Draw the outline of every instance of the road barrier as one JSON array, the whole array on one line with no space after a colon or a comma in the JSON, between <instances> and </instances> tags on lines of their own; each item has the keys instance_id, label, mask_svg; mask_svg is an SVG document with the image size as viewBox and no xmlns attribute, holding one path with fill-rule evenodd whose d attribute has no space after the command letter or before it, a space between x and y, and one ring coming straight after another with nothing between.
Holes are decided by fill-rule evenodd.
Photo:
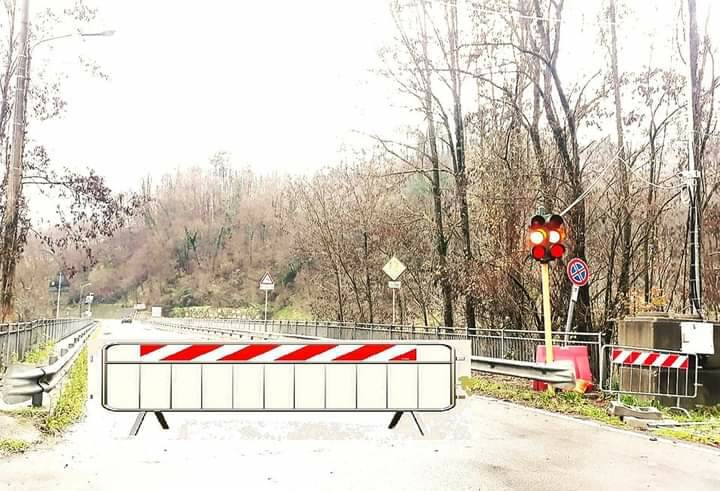
<instances>
[{"instance_id":1,"label":"road barrier","mask_svg":"<svg viewBox=\"0 0 720 491\"><path fill-rule=\"evenodd\" d=\"M540 381L565 387L574 387L576 381L575 376L575 368L571 361L566 360L553 362L549 364L528 362L472 356L472 366L473 370L500 375L510 376Z\"/></svg>"},{"instance_id":2,"label":"road barrier","mask_svg":"<svg viewBox=\"0 0 720 491\"><path fill-rule=\"evenodd\" d=\"M674 398L679 400L681 398L693 398L697 397L698 364L697 355L673 351L610 345L605 345L603 349L603 354L601 368L601 388L604 392L611 393Z\"/></svg>"},{"instance_id":3,"label":"road barrier","mask_svg":"<svg viewBox=\"0 0 720 491\"><path fill-rule=\"evenodd\" d=\"M422 432L414 412L447 411L455 406L455 351L451 346L442 344L315 342L283 342L215 343L204 342L151 344L133 343L114 343L103 347L102 404L108 410L140 413L131 433L136 435L146 412L209 411L353 411L394 412L392 428L403 412L411 412ZM156 415L165 428L166 424L160 413Z\"/></svg>"},{"instance_id":4,"label":"road barrier","mask_svg":"<svg viewBox=\"0 0 720 491\"><path fill-rule=\"evenodd\" d=\"M76 333L88 325L88 319L45 319L18 323L0 324L0 377L9 364L15 361L22 361L29 352L46 342L58 342Z\"/></svg>"},{"instance_id":5,"label":"road barrier","mask_svg":"<svg viewBox=\"0 0 720 491\"><path fill-rule=\"evenodd\" d=\"M17 404L31 400L34 407L42 406L44 393L49 393L59 384L72 365L82 349L85 342L95 327L95 321L85 320L83 328L75 332L73 337L61 351L60 357L52 361L48 365L37 367L29 367L19 364L10 366L3 381L2 400L9 404Z\"/></svg>"}]
</instances>

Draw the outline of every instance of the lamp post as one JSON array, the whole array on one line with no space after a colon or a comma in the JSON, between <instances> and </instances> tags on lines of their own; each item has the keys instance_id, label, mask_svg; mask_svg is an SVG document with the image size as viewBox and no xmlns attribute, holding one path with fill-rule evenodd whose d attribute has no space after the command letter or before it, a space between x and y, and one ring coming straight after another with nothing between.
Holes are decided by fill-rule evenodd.
<instances>
[{"instance_id":1,"label":"lamp post","mask_svg":"<svg viewBox=\"0 0 720 491\"><path fill-rule=\"evenodd\" d=\"M4 320L12 309L12 297L15 269L14 252L17 246L17 235L19 215L19 203L22 191L23 165L23 153L26 129L26 109L30 70L30 58L32 50L39 45L50 41L78 35L82 37L114 35L114 31L106 31L94 33L84 33L80 32L43 39L28 47L29 27L29 0L23 0L17 4L19 24L17 47L18 54L15 72L16 76L15 99L13 111L13 125L7 175L6 198L2 219L0 247L5 253L0 263L0 275L3 279L3 284L0 290L0 319Z\"/></svg>"}]
</instances>

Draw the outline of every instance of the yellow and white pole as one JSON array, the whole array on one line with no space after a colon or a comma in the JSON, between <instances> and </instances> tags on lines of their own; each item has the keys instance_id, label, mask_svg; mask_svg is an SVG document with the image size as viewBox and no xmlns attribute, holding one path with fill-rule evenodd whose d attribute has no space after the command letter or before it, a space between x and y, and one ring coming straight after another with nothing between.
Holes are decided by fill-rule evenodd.
<instances>
[{"instance_id":1,"label":"yellow and white pole","mask_svg":"<svg viewBox=\"0 0 720 491\"><path fill-rule=\"evenodd\" d=\"M555 360L553 356L552 337L551 310L550 287L550 282L549 267L548 263L541 263L542 283L543 307L545 339L546 352L545 355L547 365ZM554 394L554 389L552 386L548 386L548 391Z\"/></svg>"}]
</instances>

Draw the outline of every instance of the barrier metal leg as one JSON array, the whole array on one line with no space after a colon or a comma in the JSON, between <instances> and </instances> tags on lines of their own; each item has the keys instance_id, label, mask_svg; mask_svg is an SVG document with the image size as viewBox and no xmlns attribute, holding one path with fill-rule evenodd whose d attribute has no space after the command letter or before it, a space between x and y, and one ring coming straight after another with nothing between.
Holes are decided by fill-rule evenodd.
<instances>
[{"instance_id":1,"label":"barrier metal leg","mask_svg":"<svg viewBox=\"0 0 720 491\"><path fill-rule=\"evenodd\" d=\"M397 425L403 414L403 412L395 412L388 427L388 429L393 429Z\"/></svg>"},{"instance_id":2,"label":"barrier metal leg","mask_svg":"<svg viewBox=\"0 0 720 491\"><path fill-rule=\"evenodd\" d=\"M161 412L154 412L155 415L162 428L166 430L170 428L167 422L163 413Z\"/></svg>"},{"instance_id":3,"label":"barrier metal leg","mask_svg":"<svg viewBox=\"0 0 720 491\"><path fill-rule=\"evenodd\" d=\"M146 415L146 411L145 413L144 411L139 413L138 414L131 428L129 436L137 436L138 433Z\"/></svg>"},{"instance_id":4,"label":"barrier metal leg","mask_svg":"<svg viewBox=\"0 0 720 491\"><path fill-rule=\"evenodd\" d=\"M387 429L392 429L396 427L402 416L404 412L400 411L399 412L395 412ZM421 423L417 415L413 411L409 411L421 435L424 436L425 434L422 427Z\"/></svg>"},{"instance_id":5,"label":"barrier metal leg","mask_svg":"<svg viewBox=\"0 0 720 491\"><path fill-rule=\"evenodd\" d=\"M131 428L129 436L137 436L146 416L147 412L143 411L139 412ZM162 428L166 430L170 428L162 412L153 412Z\"/></svg>"},{"instance_id":6,"label":"barrier metal leg","mask_svg":"<svg viewBox=\"0 0 720 491\"><path fill-rule=\"evenodd\" d=\"M421 424L419 418L415 413L416 412L410 412L417 427L422 437L423 436L425 435Z\"/></svg>"}]
</instances>

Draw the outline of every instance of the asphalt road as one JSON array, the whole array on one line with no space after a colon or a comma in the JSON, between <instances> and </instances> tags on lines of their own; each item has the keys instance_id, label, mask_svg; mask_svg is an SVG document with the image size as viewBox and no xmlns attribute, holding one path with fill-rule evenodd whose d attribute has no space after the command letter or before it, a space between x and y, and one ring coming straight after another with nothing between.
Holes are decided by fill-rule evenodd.
<instances>
[{"instance_id":1,"label":"asphalt road","mask_svg":"<svg viewBox=\"0 0 720 491\"><path fill-rule=\"evenodd\" d=\"M109 412L101 408L98 400L100 365L98 348L109 339L176 339L182 336L148 328L136 322L129 326L107 321L100 328L101 337L91 343L90 393L86 417L61 441L0 461L0 490L80 490L211 489L215 486L247 490L488 490L521 489L527 490L664 489L720 490L720 451L663 440L651 441L649 435L626 432L587 422L476 397L460 401L452 412L422 415L427 435L420 436L410 419L403 419L395 430L386 429L390 414L168 413L169 430L163 431L149 414L138 437L126 437L135 415Z\"/></svg>"}]
</instances>

